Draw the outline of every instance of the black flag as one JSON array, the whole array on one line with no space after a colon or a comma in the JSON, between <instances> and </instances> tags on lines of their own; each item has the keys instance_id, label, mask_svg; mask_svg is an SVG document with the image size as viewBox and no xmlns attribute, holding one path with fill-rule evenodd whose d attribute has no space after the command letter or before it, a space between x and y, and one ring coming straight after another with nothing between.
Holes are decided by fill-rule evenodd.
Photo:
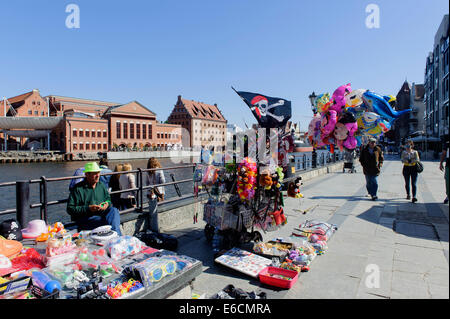
<instances>
[{"instance_id":1,"label":"black flag","mask_svg":"<svg viewBox=\"0 0 450 319\"><path fill-rule=\"evenodd\" d=\"M291 117L291 102L285 99L267 96L262 94L249 92L237 91L232 86L232 88L243 100L248 106L257 120L260 126L264 128L279 128L285 126L287 122Z\"/></svg>"}]
</instances>

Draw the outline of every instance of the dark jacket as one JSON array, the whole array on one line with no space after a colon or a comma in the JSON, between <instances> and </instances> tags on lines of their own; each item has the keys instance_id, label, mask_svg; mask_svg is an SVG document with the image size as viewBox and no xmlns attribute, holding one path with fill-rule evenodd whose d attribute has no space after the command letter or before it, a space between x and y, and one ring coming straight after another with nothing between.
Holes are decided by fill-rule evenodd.
<instances>
[{"instance_id":1,"label":"dark jacket","mask_svg":"<svg viewBox=\"0 0 450 319\"><path fill-rule=\"evenodd\" d=\"M363 168L363 173L366 175L378 176L380 173L380 168L383 163L384 159L383 152L379 146L375 146L372 154L370 153L368 144L366 145L361 152L359 160Z\"/></svg>"}]
</instances>

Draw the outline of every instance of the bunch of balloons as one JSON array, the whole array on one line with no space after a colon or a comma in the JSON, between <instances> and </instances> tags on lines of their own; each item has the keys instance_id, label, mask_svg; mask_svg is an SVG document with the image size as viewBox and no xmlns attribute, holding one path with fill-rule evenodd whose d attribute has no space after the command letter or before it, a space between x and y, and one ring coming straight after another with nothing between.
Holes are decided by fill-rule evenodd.
<instances>
[{"instance_id":1,"label":"bunch of balloons","mask_svg":"<svg viewBox=\"0 0 450 319\"><path fill-rule=\"evenodd\" d=\"M248 157L245 157L238 167L237 190L239 196L242 201L249 201L254 197L255 193L256 180L257 170L257 166L255 161Z\"/></svg>"},{"instance_id":2,"label":"bunch of balloons","mask_svg":"<svg viewBox=\"0 0 450 319\"><path fill-rule=\"evenodd\" d=\"M383 96L365 89L352 90L350 84L339 86L330 98L329 93L320 94L315 101L315 107L317 111L309 125L308 132L308 138L312 146L318 147L326 145L337 146L341 149L353 150L360 144L363 136L379 137L391 129L392 123L402 115L412 110L410 109L399 111L394 110L396 98L391 95L387 96Z\"/></svg>"}]
</instances>

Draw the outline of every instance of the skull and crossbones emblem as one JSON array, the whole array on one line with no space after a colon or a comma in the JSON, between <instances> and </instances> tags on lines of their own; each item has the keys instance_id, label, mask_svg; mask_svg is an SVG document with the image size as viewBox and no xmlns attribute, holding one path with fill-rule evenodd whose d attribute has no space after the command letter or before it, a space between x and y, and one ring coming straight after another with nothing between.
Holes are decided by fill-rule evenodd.
<instances>
[{"instance_id":1,"label":"skull and crossbones emblem","mask_svg":"<svg viewBox=\"0 0 450 319\"><path fill-rule=\"evenodd\" d=\"M277 116L272 113L268 111L278 106L284 105L284 100L281 100L281 99L277 102L273 104L269 105L267 98L263 96L259 95L252 99L251 103L253 106L251 111L255 111L259 118L270 116L277 120L278 122L282 122L284 120L284 116Z\"/></svg>"}]
</instances>

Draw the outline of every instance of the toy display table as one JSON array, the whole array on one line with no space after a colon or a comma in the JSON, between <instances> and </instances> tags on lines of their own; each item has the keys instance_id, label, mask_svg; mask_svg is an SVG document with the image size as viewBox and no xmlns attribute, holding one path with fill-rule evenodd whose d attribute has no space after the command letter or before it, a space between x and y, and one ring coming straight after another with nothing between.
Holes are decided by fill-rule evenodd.
<instances>
[{"instance_id":1,"label":"toy display table","mask_svg":"<svg viewBox=\"0 0 450 319\"><path fill-rule=\"evenodd\" d=\"M122 297L122 299L164 299L169 297L183 289L190 286L190 284L196 277L202 273L202 263L195 259L185 256L180 256L189 258L191 262L189 266L177 271L170 276L166 276L159 281L154 283L153 284L127 296ZM178 254L174 252L165 250L158 250L148 253L144 251L120 260L115 263L123 268L135 264L152 257L179 256ZM63 287L59 294L59 299L67 299L76 298L77 294L76 290ZM40 253L45 254L46 243L36 243L26 246L33 248ZM107 284L116 280L120 277L120 274L115 274L102 279L102 284ZM101 247L94 244L89 244L92 248L97 249Z\"/></svg>"}]
</instances>

